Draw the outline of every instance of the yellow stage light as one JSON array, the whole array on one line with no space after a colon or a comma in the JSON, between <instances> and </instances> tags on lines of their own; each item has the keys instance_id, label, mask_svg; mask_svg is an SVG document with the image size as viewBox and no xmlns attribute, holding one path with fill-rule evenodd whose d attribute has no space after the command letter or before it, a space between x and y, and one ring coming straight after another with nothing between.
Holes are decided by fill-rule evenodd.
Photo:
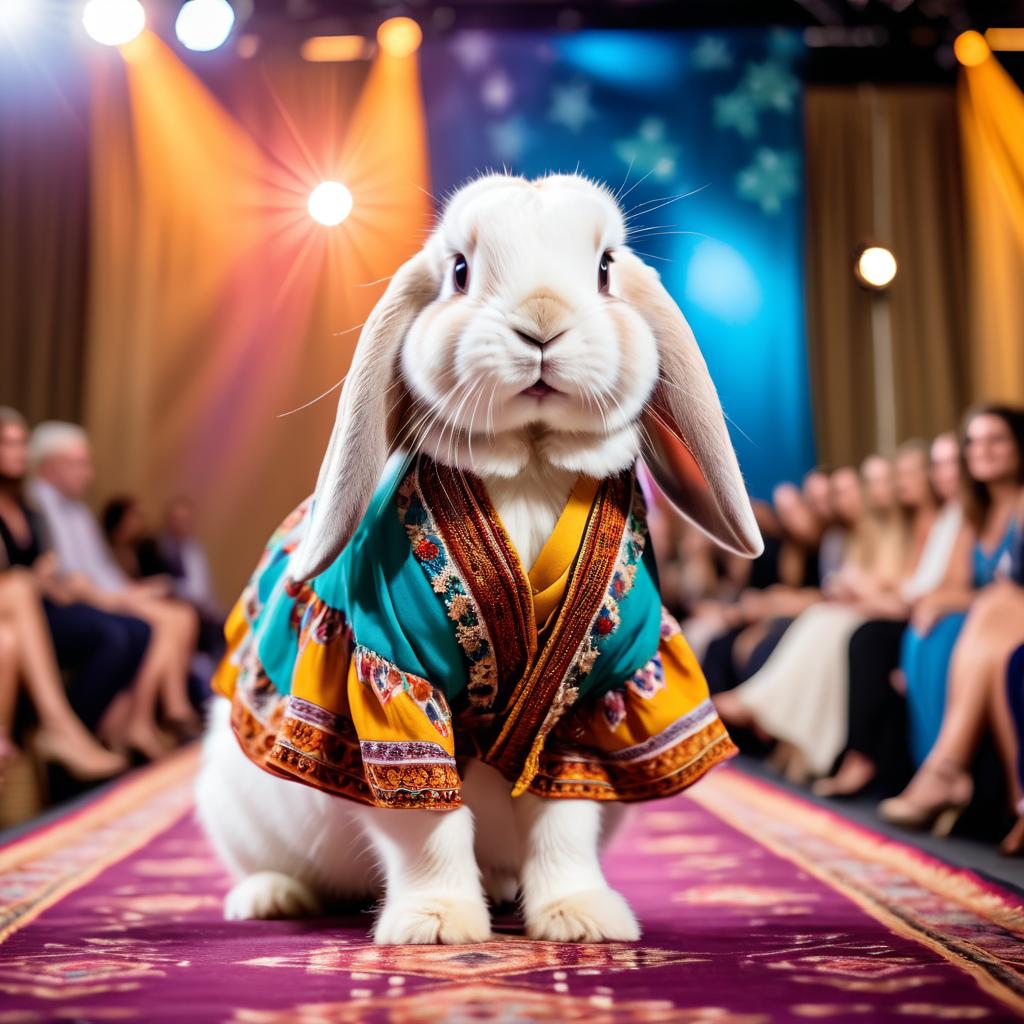
<instances>
[{"instance_id":1,"label":"yellow stage light","mask_svg":"<svg viewBox=\"0 0 1024 1024\"><path fill-rule=\"evenodd\" d=\"M308 38L301 46L301 56L306 60L312 62L343 62L360 60L369 57L370 41L359 35L339 35L337 36L320 36Z\"/></svg>"},{"instance_id":2,"label":"yellow stage light","mask_svg":"<svg viewBox=\"0 0 1024 1024\"><path fill-rule=\"evenodd\" d=\"M897 262L892 252L887 248L880 246L870 246L863 249L859 254L856 261L854 270L858 281L866 287L880 291L888 287L896 276L897 270Z\"/></svg>"},{"instance_id":3,"label":"yellow stage light","mask_svg":"<svg viewBox=\"0 0 1024 1024\"><path fill-rule=\"evenodd\" d=\"M397 57L405 57L410 55L418 49L422 40L422 30L416 21L407 17L394 17L383 22L378 28L377 39L382 50L389 55Z\"/></svg>"},{"instance_id":4,"label":"yellow stage light","mask_svg":"<svg viewBox=\"0 0 1024 1024\"><path fill-rule=\"evenodd\" d=\"M992 53L984 37L976 31L969 30L959 34L954 43L954 52L957 59L961 64L967 67L977 66L985 62Z\"/></svg>"},{"instance_id":5,"label":"yellow stage light","mask_svg":"<svg viewBox=\"0 0 1024 1024\"><path fill-rule=\"evenodd\" d=\"M87 33L96 41L104 45L119 46L127 43L139 36L145 26L145 12L138 0L89 0L83 11L82 21Z\"/></svg>"},{"instance_id":6,"label":"yellow stage light","mask_svg":"<svg viewBox=\"0 0 1024 1024\"><path fill-rule=\"evenodd\" d=\"M347 218L352 209L353 202L351 192L342 184L335 181L324 181L314 188L308 199L308 209L312 219L325 226L335 226Z\"/></svg>"}]
</instances>

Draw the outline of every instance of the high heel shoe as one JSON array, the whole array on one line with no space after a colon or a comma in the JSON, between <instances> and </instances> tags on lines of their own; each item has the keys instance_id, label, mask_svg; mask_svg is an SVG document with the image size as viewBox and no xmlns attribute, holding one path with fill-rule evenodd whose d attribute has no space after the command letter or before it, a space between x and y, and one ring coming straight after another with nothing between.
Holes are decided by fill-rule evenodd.
<instances>
[{"instance_id":1,"label":"high heel shoe","mask_svg":"<svg viewBox=\"0 0 1024 1024\"><path fill-rule=\"evenodd\" d=\"M946 762L931 764L926 762L904 792L898 796L882 801L878 807L878 815L887 823L918 831L929 831L937 837L946 837L951 833L957 822L970 803L973 795L973 783L969 774L958 766ZM927 787L943 791L942 797L927 799L914 793Z\"/></svg>"},{"instance_id":2,"label":"high heel shoe","mask_svg":"<svg viewBox=\"0 0 1024 1024\"><path fill-rule=\"evenodd\" d=\"M59 764L73 777L81 782L92 782L110 778L126 770L130 766L124 757L100 745L89 737L87 745L96 749L84 752L75 741L40 729L35 734L32 741L32 749L39 758L46 762Z\"/></svg>"}]
</instances>

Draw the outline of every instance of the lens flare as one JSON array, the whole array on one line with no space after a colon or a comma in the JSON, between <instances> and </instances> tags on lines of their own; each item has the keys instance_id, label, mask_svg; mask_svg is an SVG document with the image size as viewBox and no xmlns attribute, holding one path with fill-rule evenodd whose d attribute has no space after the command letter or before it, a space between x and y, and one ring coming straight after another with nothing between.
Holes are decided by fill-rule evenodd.
<instances>
[{"instance_id":1,"label":"lens flare","mask_svg":"<svg viewBox=\"0 0 1024 1024\"><path fill-rule=\"evenodd\" d=\"M325 226L335 226L345 220L351 211L353 203L350 191L340 182L332 181L324 181L314 188L308 199L308 210L312 219Z\"/></svg>"}]
</instances>

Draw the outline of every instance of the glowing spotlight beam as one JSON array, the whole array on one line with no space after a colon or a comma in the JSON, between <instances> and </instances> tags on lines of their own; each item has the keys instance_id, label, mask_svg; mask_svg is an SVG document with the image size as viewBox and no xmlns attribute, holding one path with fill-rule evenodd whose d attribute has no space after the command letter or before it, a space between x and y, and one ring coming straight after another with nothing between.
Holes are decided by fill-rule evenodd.
<instances>
[{"instance_id":1,"label":"glowing spotlight beam","mask_svg":"<svg viewBox=\"0 0 1024 1024\"><path fill-rule=\"evenodd\" d=\"M350 191L341 182L331 181L324 181L314 188L308 199L308 211L313 219L324 226L333 227L345 220L352 210L353 200Z\"/></svg>"}]
</instances>

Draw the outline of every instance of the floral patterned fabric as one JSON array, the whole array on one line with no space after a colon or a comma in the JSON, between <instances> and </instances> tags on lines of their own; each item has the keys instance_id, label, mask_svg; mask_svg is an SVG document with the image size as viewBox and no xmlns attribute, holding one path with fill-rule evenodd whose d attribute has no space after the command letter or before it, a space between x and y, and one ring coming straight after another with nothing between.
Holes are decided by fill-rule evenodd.
<instances>
[{"instance_id":1,"label":"floral patterned fabric","mask_svg":"<svg viewBox=\"0 0 1024 1024\"><path fill-rule=\"evenodd\" d=\"M232 702L234 731L247 755L263 768L341 796L384 807L447 809L460 804L460 763L477 756L507 776L513 792L604 800L643 800L679 792L735 751L711 704L699 667L674 621L661 608L640 490L632 473L600 481L580 477L551 536L529 572L522 565L479 479L418 458L408 470L386 480L356 535L329 570L308 584L289 581L286 565L308 522L309 502L290 515L275 534L226 625L229 651L214 684Z\"/></svg>"}]
</instances>

